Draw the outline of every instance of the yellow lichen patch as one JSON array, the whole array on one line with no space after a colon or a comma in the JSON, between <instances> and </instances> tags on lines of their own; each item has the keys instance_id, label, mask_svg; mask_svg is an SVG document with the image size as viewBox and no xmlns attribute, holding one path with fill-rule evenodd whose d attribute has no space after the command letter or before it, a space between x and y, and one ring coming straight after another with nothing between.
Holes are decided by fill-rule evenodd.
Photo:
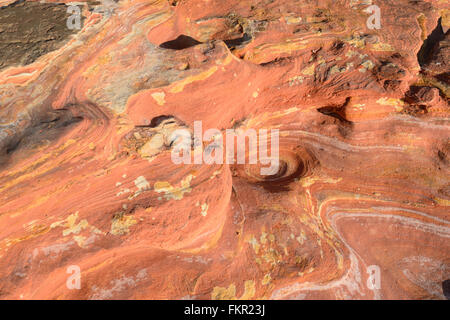
<instances>
[{"instance_id":1,"label":"yellow lichen patch","mask_svg":"<svg viewBox=\"0 0 450 320\"><path fill-rule=\"evenodd\" d=\"M353 36L349 39L345 40L344 41L357 48L364 48L366 43L365 44L365 40L362 37L358 36Z\"/></svg>"},{"instance_id":2,"label":"yellow lichen patch","mask_svg":"<svg viewBox=\"0 0 450 320\"><path fill-rule=\"evenodd\" d=\"M252 280L246 280L244 284L244 292L242 296L239 298L242 300L247 300L253 298L255 295L255 282Z\"/></svg>"},{"instance_id":3,"label":"yellow lichen patch","mask_svg":"<svg viewBox=\"0 0 450 320\"><path fill-rule=\"evenodd\" d=\"M211 296L212 300L237 300L236 293L236 288L235 284L229 284L228 288L222 287L214 287ZM239 299L241 300L247 300L253 298L255 295L256 290L255 287L255 282L252 280L247 280L244 284L244 292Z\"/></svg>"},{"instance_id":4,"label":"yellow lichen patch","mask_svg":"<svg viewBox=\"0 0 450 320\"><path fill-rule=\"evenodd\" d=\"M350 58L357 55L359 53L353 50L350 50L346 52L345 56Z\"/></svg>"},{"instance_id":5,"label":"yellow lichen patch","mask_svg":"<svg viewBox=\"0 0 450 320\"><path fill-rule=\"evenodd\" d=\"M86 237L79 235L78 236L74 236L73 238L79 247L85 247Z\"/></svg>"},{"instance_id":6,"label":"yellow lichen patch","mask_svg":"<svg viewBox=\"0 0 450 320\"><path fill-rule=\"evenodd\" d=\"M258 254L259 253L260 245L255 237L253 237L247 242L251 244L256 254Z\"/></svg>"},{"instance_id":7,"label":"yellow lichen patch","mask_svg":"<svg viewBox=\"0 0 450 320\"><path fill-rule=\"evenodd\" d=\"M128 234L130 230L129 229L129 228L137 223L133 216L129 215L124 215L120 216L114 217L111 227L110 233L114 235L121 235Z\"/></svg>"},{"instance_id":8,"label":"yellow lichen patch","mask_svg":"<svg viewBox=\"0 0 450 320\"><path fill-rule=\"evenodd\" d=\"M315 66L314 64L310 66L305 68L302 70L302 74L305 75L311 76L314 75Z\"/></svg>"},{"instance_id":9,"label":"yellow lichen patch","mask_svg":"<svg viewBox=\"0 0 450 320\"><path fill-rule=\"evenodd\" d=\"M103 232L93 226L89 225L88 220L84 219L77 223L78 217L78 211L73 214L69 215L65 220L55 222L50 225L50 229L58 227L63 227L62 235L65 236L72 234L74 235L73 238L81 248L84 246L85 237L81 236L78 236L78 234L85 230L89 230L92 234L103 234Z\"/></svg>"},{"instance_id":10,"label":"yellow lichen patch","mask_svg":"<svg viewBox=\"0 0 450 320\"><path fill-rule=\"evenodd\" d=\"M66 236L73 233L74 234L78 234L89 226L89 225L86 219L81 220L78 224L76 222L78 218L78 211L75 213L70 215L64 220L58 221L51 224L50 228L52 229L56 227L62 227L66 228L62 231L63 236Z\"/></svg>"},{"instance_id":11,"label":"yellow lichen patch","mask_svg":"<svg viewBox=\"0 0 450 320\"><path fill-rule=\"evenodd\" d=\"M266 274L262 280L262 282L261 280L262 285L266 285L270 283L271 282L271 278L270 274Z\"/></svg>"},{"instance_id":12,"label":"yellow lichen patch","mask_svg":"<svg viewBox=\"0 0 450 320\"><path fill-rule=\"evenodd\" d=\"M371 50L374 51L390 52L395 51L393 47L390 44L378 42L379 43L376 43L371 46Z\"/></svg>"},{"instance_id":13,"label":"yellow lichen patch","mask_svg":"<svg viewBox=\"0 0 450 320\"><path fill-rule=\"evenodd\" d=\"M95 150L96 146L92 141L91 144L90 142L88 146L90 150Z\"/></svg>"},{"instance_id":14,"label":"yellow lichen patch","mask_svg":"<svg viewBox=\"0 0 450 320\"><path fill-rule=\"evenodd\" d=\"M434 199L439 205L443 206L450 207L450 200L439 198L435 197Z\"/></svg>"},{"instance_id":15,"label":"yellow lichen patch","mask_svg":"<svg viewBox=\"0 0 450 320\"><path fill-rule=\"evenodd\" d=\"M288 25L293 24L297 24L301 22L302 21L302 17L288 16L285 17L286 22Z\"/></svg>"},{"instance_id":16,"label":"yellow lichen patch","mask_svg":"<svg viewBox=\"0 0 450 320\"><path fill-rule=\"evenodd\" d=\"M403 108L404 103L402 100L394 98L388 98L384 97L377 100L376 102L381 105L386 105L395 107L397 111L401 111Z\"/></svg>"},{"instance_id":17,"label":"yellow lichen patch","mask_svg":"<svg viewBox=\"0 0 450 320\"><path fill-rule=\"evenodd\" d=\"M266 233L262 231L259 242L253 235L247 242L251 244L256 255L255 260L258 264L267 263L272 266L276 265L282 261L282 254L276 248L277 244L275 240L275 236L272 234L266 234Z\"/></svg>"},{"instance_id":18,"label":"yellow lichen patch","mask_svg":"<svg viewBox=\"0 0 450 320\"><path fill-rule=\"evenodd\" d=\"M184 87L189 84L194 82L204 80L208 78L212 75L218 70L218 66L213 66L212 68L208 69L208 70L196 75L188 77L175 84L170 90L171 93L178 93L182 91L183 91Z\"/></svg>"},{"instance_id":19,"label":"yellow lichen patch","mask_svg":"<svg viewBox=\"0 0 450 320\"><path fill-rule=\"evenodd\" d=\"M208 209L209 205L206 203L205 203L201 205L201 215L205 217L207 214Z\"/></svg>"},{"instance_id":20,"label":"yellow lichen patch","mask_svg":"<svg viewBox=\"0 0 450 320\"><path fill-rule=\"evenodd\" d=\"M236 288L234 284L229 284L228 288L220 287L214 287L213 291L211 295L212 300L236 300Z\"/></svg>"},{"instance_id":21,"label":"yellow lichen patch","mask_svg":"<svg viewBox=\"0 0 450 320\"><path fill-rule=\"evenodd\" d=\"M153 98L157 103L157 104L161 106L165 104L165 93L163 92L154 92L156 93L152 93L151 95Z\"/></svg>"},{"instance_id":22,"label":"yellow lichen patch","mask_svg":"<svg viewBox=\"0 0 450 320\"><path fill-rule=\"evenodd\" d=\"M288 81L289 81L289 86L292 86L302 84L304 80L304 77L302 76L293 76L295 77L291 77Z\"/></svg>"},{"instance_id":23,"label":"yellow lichen patch","mask_svg":"<svg viewBox=\"0 0 450 320\"><path fill-rule=\"evenodd\" d=\"M221 169L219 170L214 171L211 177L210 178L210 179L214 179L216 177L220 174L221 174L222 170Z\"/></svg>"},{"instance_id":24,"label":"yellow lichen patch","mask_svg":"<svg viewBox=\"0 0 450 320\"><path fill-rule=\"evenodd\" d=\"M262 233L260 237L260 241L262 245L263 244L267 243L267 233L263 232Z\"/></svg>"},{"instance_id":25,"label":"yellow lichen patch","mask_svg":"<svg viewBox=\"0 0 450 320\"><path fill-rule=\"evenodd\" d=\"M146 179L144 176L140 176L136 178L134 182L136 187L138 188L138 191L136 191L133 197L134 197L145 191L150 189L150 184Z\"/></svg>"},{"instance_id":26,"label":"yellow lichen patch","mask_svg":"<svg viewBox=\"0 0 450 320\"><path fill-rule=\"evenodd\" d=\"M186 178L182 180L179 187L176 187L172 186L169 182L165 181L157 181L154 185L154 190L159 193L165 192L164 197L168 200L172 199L176 200L180 200L183 199L185 193L189 193L192 189L191 190L190 184L192 180L195 176L191 174L189 174Z\"/></svg>"},{"instance_id":27,"label":"yellow lichen patch","mask_svg":"<svg viewBox=\"0 0 450 320\"><path fill-rule=\"evenodd\" d=\"M307 238L306 233L302 230L300 233L300 235L296 237L296 240L301 244L303 244L306 239L307 241Z\"/></svg>"},{"instance_id":28,"label":"yellow lichen patch","mask_svg":"<svg viewBox=\"0 0 450 320\"><path fill-rule=\"evenodd\" d=\"M372 70L374 67L375 66L372 61L368 60L361 63L362 67L363 68L357 69L361 72L365 72L367 70Z\"/></svg>"}]
</instances>

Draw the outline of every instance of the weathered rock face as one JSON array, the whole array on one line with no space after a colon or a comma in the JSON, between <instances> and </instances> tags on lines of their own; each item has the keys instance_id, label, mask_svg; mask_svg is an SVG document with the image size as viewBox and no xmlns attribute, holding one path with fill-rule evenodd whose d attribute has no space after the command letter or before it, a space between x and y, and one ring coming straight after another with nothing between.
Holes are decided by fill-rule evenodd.
<instances>
[{"instance_id":1,"label":"weathered rock face","mask_svg":"<svg viewBox=\"0 0 450 320\"><path fill-rule=\"evenodd\" d=\"M30 37L25 52L0 57L0 298L25 299L184 299L373 299L444 299L443 282L450 278L449 86L449 6L447 1L368 0L258 0L105 1L81 5L84 27L76 32L60 28L66 17L56 4L14 3L1 1L0 17L8 17L17 6L37 8L45 27L35 28L0 19L0 45L9 50ZM171 158L171 133L178 128L194 129L194 121L202 121L203 129L279 129L280 171L270 176L259 175L259 164L175 164ZM380 8L381 28L369 29L366 23L371 14L364 11L372 4ZM81 289L67 286L69 266L81 268Z\"/></svg>"}]
</instances>

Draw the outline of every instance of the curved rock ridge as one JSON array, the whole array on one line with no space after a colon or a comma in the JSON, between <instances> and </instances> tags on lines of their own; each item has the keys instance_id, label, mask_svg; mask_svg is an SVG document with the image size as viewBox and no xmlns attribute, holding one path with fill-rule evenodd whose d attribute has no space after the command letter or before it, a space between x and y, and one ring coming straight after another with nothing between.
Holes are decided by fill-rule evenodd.
<instances>
[{"instance_id":1,"label":"curved rock ridge","mask_svg":"<svg viewBox=\"0 0 450 320\"><path fill-rule=\"evenodd\" d=\"M0 45L10 48L30 36L27 50L15 56L0 56L0 299L447 299L444 282L450 279L450 215L449 45L450 7L446 0L180 0L58 1L37 2L0 0L0 16L9 16L18 8L38 8L44 22L39 28L0 20ZM223 138L228 130L278 130L279 168L270 175L261 175L261 163L250 163L249 149L245 155L246 163L175 163L172 157L178 130L193 133L199 120L203 131L214 128ZM80 8L82 25L80 30L59 29L71 13L63 14L70 5ZM380 9L380 28L369 28L370 5ZM190 148L208 147L209 142L194 140ZM50 35L52 44L44 47L40 41ZM79 270L79 287L70 271Z\"/></svg>"}]
</instances>

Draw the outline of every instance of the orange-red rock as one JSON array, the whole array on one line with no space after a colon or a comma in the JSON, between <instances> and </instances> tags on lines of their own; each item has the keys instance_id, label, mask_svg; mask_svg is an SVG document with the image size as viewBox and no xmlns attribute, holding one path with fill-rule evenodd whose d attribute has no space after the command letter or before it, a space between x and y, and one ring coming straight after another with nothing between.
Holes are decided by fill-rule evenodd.
<instances>
[{"instance_id":1,"label":"orange-red rock","mask_svg":"<svg viewBox=\"0 0 450 320\"><path fill-rule=\"evenodd\" d=\"M294 1L200 0L162 1L102 1L94 13L92 3L83 5L83 28L28 65L10 64L0 70L0 299L404 299L446 299L441 283L450 278L449 85L449 4L445 1L394 1L326 0ZM166 136L175 128L193 128L193 122L201 120L204 128L280 129L280 158L288 169L272 180L264 177L251 165L175 165L171 159L171 145ZM366 24L369 14L364 11L371 3L381 7L381 28L370 30ZM67 288L68 266L81 267L81 290ZM372 290L368 284L368 266L379 266L382 287ZM2 7L12 1L0 1Z\"/></svg>"}]
</instances>

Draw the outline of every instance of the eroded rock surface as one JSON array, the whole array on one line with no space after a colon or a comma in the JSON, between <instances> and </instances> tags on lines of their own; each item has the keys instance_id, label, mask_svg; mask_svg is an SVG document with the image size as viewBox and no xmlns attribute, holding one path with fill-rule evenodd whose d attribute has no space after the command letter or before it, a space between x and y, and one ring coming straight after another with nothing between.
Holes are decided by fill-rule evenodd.
<instances>
[{"instance_id":1,"label":"eroded rock surface","mask_svg":"<svg viewBox=\"0 0 450 320\"><path fill-rule=\"evenodd\" d=\"M369 0L183 0L179 1L151 0L80 2L84 28L67 31L59 18L67 16L63 2L43 3L0 1L0 48L11 46L14 36L23 50L0 56L0 299L422 299L445 299L450 276L449 85L449 6L447 1ZM268 178L259 174L259 165L174 164L171 158L173 129L193 129L194 121L202 121L203 129L279 129L280 171ZM15 7L45 7L41 28L32 11L23 24L1 18ZM381 29L367 28L368 6L377 4L381 13ZM67 284L69 266L80 266L81 289L70 289ZM373 265L380 269L380 287L367 285ZM36 44L49 39L44 48Z\"/></svg>"}]
</instances>

